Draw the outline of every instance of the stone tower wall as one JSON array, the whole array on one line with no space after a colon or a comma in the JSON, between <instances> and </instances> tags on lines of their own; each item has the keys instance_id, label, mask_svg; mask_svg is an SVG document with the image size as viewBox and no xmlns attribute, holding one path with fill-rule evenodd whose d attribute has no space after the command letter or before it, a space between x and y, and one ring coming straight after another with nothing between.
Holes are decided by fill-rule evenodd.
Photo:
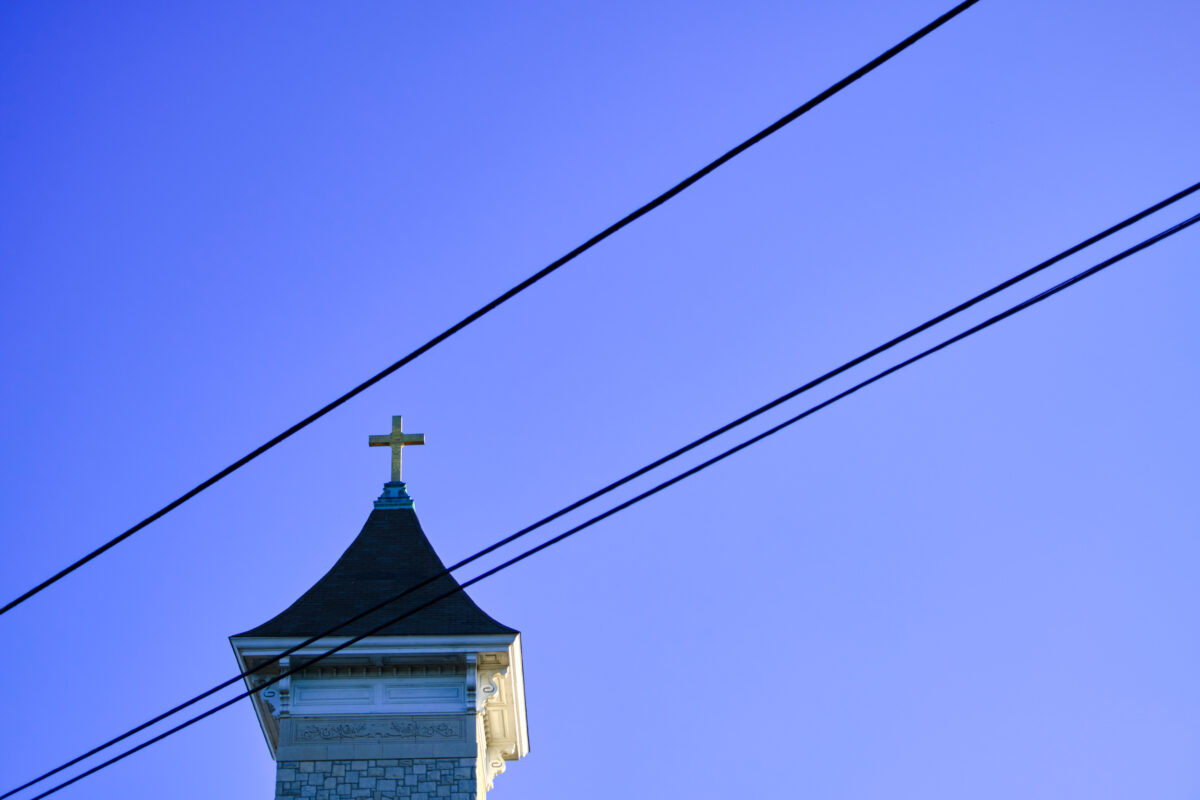
<instances>
[{"instance_id":1,"label":"stone tower wall","mask_svg":"<svg viewBox=\"0 0 1200 800\"><path fill-rule=\"evenodd\" d=\"M321 760L278 761L276 789L276 800L293 800L297 798L310 798L314 800L353 800L359 798L374 800L392 800L400 797L406 800L476 800L476 758L414 758L410 759Z\"/></svg>"}]
</instances>

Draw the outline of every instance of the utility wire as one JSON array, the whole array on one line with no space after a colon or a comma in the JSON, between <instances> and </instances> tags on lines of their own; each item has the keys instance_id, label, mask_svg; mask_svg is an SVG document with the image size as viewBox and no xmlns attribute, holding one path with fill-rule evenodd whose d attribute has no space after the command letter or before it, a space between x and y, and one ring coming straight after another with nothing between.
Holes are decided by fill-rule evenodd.
<instances>
[{"instance_id":1,"label":"utility wire","mask_svg":"<svg viewBox=\"0 0 1200 800\"><path fill-rule=\"evenodd\" d=\"M754 145L760 142L877 68L981 0L965 0L919 30L818 94L791 112L728 151L688 177L461 320L394 363L223 469L125 531L0 608L0 615L4 614L113 547L372 386L620 230L669 200Z\"/></svg>"},{"instance_id":2,"label":"utility wire","mask_svg":"<svg viewBox=\"0 0 1200 800\"><path fill-rule=\"evenodd\" d=\"M344 627L386 607L477 560L702 445L889 349L1102 240L1200 190L1200 181L1139 212L940 314L740 417L724 425L471 555L423 581L292 647L249 670L226 680L88 751L1 795L3 800L56 774L167 718L279 661L335 633Z\"/></svg>"},{"instance_id":3,"label":"utility wire","mask_svg":"<svg viewBox=\"0 0 1200 800\"><path fill-rule=\"evenodd\" d=\"M126 751L36 796L31 800L39 800L163 739L372 635L550 547L591 526L652 496L677 483L710 467L880 380L1045 300L1121 261L1199 222L1200 213L1191 217L1052 287L936 345L908 358L699 464L486 571L463 583L458 588L444 593L387 621L271 678L258 687L245 691Z\"/></svg>"}]
</instances>

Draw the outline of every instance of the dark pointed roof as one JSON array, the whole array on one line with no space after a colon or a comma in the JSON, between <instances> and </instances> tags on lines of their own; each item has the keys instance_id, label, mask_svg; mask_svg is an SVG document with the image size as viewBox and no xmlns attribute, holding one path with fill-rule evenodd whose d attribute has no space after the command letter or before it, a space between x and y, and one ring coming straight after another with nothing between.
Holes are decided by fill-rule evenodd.
<instances>
[{"instance_id":1,"label":"dark pointed roof","mask_svg":"<svg viewBox=\"0 0 1200 800\"><path fill-rule=\"evenodd\" d=\"M445 566L430 545L412 508L376 508L369 516L360 534L325 576L280 615L237 637L305 637L318 635L371 606L392 597L443 571ZM382 630L374 635L465 635L518 633L485 614L459 586L454 577L446 575L420 590L341 629L334 635L351 636L363 634L386 620L456 588L455 594Z\"/></svg>"}]
</instances>

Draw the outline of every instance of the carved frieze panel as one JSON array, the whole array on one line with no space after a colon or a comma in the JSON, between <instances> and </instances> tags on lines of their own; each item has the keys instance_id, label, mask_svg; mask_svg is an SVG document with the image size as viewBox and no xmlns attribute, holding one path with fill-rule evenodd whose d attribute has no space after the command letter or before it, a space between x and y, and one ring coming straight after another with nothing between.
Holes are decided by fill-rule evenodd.
<instances>
[{"instance_id":1,"label":"carved frieze panel","mask_svg":"<svg viewBox=\"0 0 1200 800\"><path fill-rule=\"evenodd\" d=\"M391 739L404 740L427 739L463 739L462 721L457 719L441 719L425 721L402 720L380 721L317 722L297 722L294 737L297 743L323 741L349 741L367 739Z\"/></svg>"},{"instance_id":2,"label":"carved frieze panel","mask_svg":"<svg viewBox=\"0 0 1200 800\"><path fill-rule=\"evenodd\" d=\"M291 716L281 726L278 756L281 760L319 760L346 758L420 758L433 757L462 758L472 756L477 750L474 715L422 715L387 715Z\"/></svg>"}]
</instances>

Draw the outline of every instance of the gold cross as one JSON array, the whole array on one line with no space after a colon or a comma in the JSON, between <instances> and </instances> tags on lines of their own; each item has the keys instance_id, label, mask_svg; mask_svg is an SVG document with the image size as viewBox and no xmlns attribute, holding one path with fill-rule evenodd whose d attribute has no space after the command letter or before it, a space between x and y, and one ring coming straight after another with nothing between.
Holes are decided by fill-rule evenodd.
<instances>
[{"instance_id":1,"label":"gold cross","mask_svg":"<svg viewBox=\"0 0 1200 800\"><path fill-rule=\"evenodd\" d=\"M402 449L408 445L425 445L425 439L424 434L404 434L402 428L402 416L392 416L392 433L387 435L369 435L369 446L390 446L392 455L392 472L391 481L396 482L401 481L401 457Z\"/></svg>"}]
</instances>

